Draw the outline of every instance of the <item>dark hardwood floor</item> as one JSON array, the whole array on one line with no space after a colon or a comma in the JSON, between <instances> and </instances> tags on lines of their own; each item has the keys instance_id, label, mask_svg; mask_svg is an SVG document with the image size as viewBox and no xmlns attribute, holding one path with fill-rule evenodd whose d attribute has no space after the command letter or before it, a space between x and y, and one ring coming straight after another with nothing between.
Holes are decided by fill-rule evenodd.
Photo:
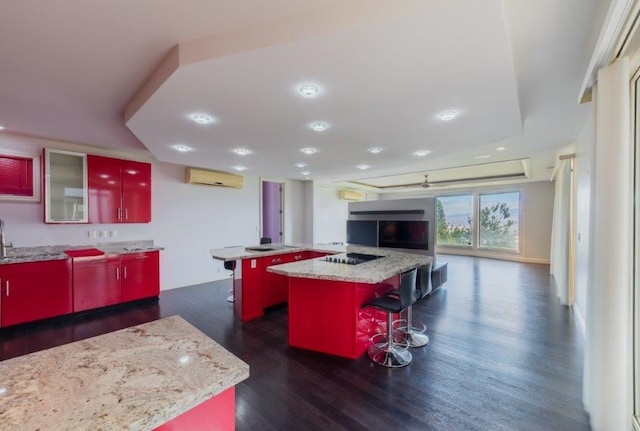
<instances>
[{"instance_id":1,"label":"dark hardwood floor","mask_svg":"<svg viewBox=\"0 0 640 431\"><path fill-rule=\"evenodd\" d=\"M581 395L583 341L569 309L560 305L552 291L548 265L524 264L487 259L441 255L438 260L449 262L449 280L442 289L414 306L414 317L426 324L431 341L426 347L412 350L414 360L408 367L391 370L372 364L365 355L357 360L348 360L287 347L287 307L270 310L265 317L243 324L234 318L231 305L225 301L231 280L193 286L162 292L160 300L0 331L1 360L176 314L181 316L250 365L251 377L237 387L236 425L238 430L538 430L589 430L588 416L582 410Z\"/></svg>"}]
</instances>

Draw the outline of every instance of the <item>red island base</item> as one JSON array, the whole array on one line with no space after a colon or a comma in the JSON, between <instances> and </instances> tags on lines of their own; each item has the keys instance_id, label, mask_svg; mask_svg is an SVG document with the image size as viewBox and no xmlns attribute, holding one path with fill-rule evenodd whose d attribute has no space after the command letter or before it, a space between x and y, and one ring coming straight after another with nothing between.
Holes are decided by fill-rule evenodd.
<instances>
[{"instance_id":1,"label":"red island base","mask_svg":"<svg viewBox=\"0 0 640 431\"><path fill-rule=\"evenodd\" d=\"M231 431L235 430L235 386L232 387L176 417L170 421L154 429L153 431L195 431L205 429L211 431Z\"/></svg>"},{"instance_id":2,"label":"red island base","mask_svg":"<svg viewBox=\"0 0 640 431\"><path fill-rule=\"evenodd\" d=\"M386 333L387 314L383 311L370 307L362 308L365 303L399 285L399 276L395 276L382 283L374 284L289 277L288 310L288 342L290 346L354 359L362 355L369 346L371 336L378 332Z\"/></svg>"}]
</instances>

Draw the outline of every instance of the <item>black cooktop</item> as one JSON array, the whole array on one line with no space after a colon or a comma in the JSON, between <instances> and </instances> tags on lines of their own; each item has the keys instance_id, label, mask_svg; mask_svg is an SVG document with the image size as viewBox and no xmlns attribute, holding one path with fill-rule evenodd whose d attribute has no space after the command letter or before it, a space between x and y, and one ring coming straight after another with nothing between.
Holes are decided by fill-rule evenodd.
<instances>
[{"instance_id":1,"label":"black cooktop","mask_svg":"<svg viewBox=\"0 0 640 431\"><path fill-rule=\"evenodd\" d=\"M351 265L356 265L378 259L385 256L380 256L367 254L357 253L343 253L334 255L326 256L323 260L327 262L336 263L346 264Z\"/></svg>"}]
</instances>

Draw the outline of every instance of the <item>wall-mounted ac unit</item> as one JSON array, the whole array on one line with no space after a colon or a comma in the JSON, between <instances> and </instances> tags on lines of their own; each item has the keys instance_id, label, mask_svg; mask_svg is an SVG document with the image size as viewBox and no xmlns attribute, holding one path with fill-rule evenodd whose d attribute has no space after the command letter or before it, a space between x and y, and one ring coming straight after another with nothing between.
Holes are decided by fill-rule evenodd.
<instances>
[{"instance_id":1,"label":"wall-mounted ac unit","mask_svg":"<svg viewBox=\"0 0 640 431\"><path fill-rule=\"evenodd\" d=\"M186 167L186 182L190 184L197 184L215 186L219 187L242 188L243 184L243 177L241 176L215 171L196 168Z\"/></svg>"},{"instance_id":2,"label":"wall-mounted ac unit","mask_svg":"<svg viewBox=\"0 0 640 431\"><path fill-rule=\"evenodd\" d=\"M343 200L352 201L360 201L364 200L364 196L365 197L363 192L356 190L352 190L344 189L338 191L338 195L339 199Z\"/></svg>"}]
</instances>

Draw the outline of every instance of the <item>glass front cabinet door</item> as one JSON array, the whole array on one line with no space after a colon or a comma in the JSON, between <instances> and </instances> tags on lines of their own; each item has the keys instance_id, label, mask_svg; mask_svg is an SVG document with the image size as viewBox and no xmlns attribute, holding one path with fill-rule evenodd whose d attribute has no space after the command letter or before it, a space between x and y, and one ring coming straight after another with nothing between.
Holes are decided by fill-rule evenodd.
<instances>
[{"instance_id":1,"label":"glass front cabinet door","mask_svg":"<svg viewBox=\"0 0 640 431\"><path fill-rule=\"evenodd\" d=\"M86 154L58 150L44 149L44 156L45 184L44 203L45 223L88 223L87 172Z\"/></svg>"}]
</instances>

